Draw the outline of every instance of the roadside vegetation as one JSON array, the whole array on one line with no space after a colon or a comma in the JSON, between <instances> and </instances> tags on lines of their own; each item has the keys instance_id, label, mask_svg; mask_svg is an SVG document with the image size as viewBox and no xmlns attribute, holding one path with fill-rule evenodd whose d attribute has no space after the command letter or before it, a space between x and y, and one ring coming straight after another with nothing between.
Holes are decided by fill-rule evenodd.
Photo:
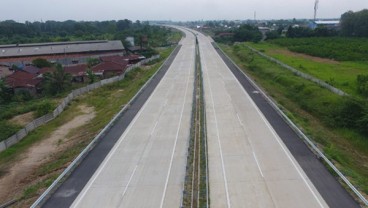
<instances>
[{"instance_id":1,"label":"roadside vegetation","mask_svg":"<svg viewBox=\"0 0 368 208\"><path fill-rule=\"evenodd\" d=\"M295 75L291 72L267 60L252 52L242 44L236 44L232 46L220 44L220 47L278 103L283 111L296 123L301 127L306 134L312 138L325 153L346 176L349 177L353 184L366 194L368 194L368 121L368 109L367 102L357 97L347 97L339 96L313 83ZM290 61L294 60L294 57L289 57Z\"/></svg>"},{"instance_id":2,"label":"roadside vegetation","mask_svg":"<svg viewBox=\"0 0 368 208\"><path fill-rule=\"evenodd\" d=\"M13 183L16 188L13 193L9 193L8 197L6 201L1 201L1 204L14 198L19 200L15 206L20 207L28 207L52 182L95 136L112 118L137 92L144 84L159 68L174 48L173 46L165 49L160 49L161 58L159 62L140 68L135 69L127 74L123 80L112 84L107 85L79 97L72 101L71 103L61 115L52 121L36 129L21 141L8 149L0 153L0 180L14 165L18 163L31 147L37 146L41 141L47 141L51 134L61 126L81 114L80 106L86 106L94 109L95 117L86 124L80 127L71 130L66 136L71 141L67 142L60 140L57 145L64 148L50 154L46 161L37 167L33 167L30 174L25 178L16 178Z\"/></svg>"},{"instance_id":3,"label":"roadside vegetation","mask_svg":"<svg viewBox=\"0 0 368 208\"><path fill-rule=\"evenodd\" d=\"M242 44L246 44L297 69L298 70L311 75L326 82L327 83L342 90L351 95L355 95L361 97L366 97L365 94L367 89L364 86L366 82L358 82L358 76L368 75L368 61L362 60L366 57L368 57L363 50L360 54L358 49L354 50L348 46L356 40L357 46L360 39L349 38L353 41L342 41L346 38L312 38L290 39L279 39L256 44L250 43L240 43ZM356 57L363 57L356 61L355 58L351 58L345 61L339 61L325 58L323 55L319 56L315 55L312 56L306 52L297 53L290 49L287 45L291 47L298 47L303 48L304 46L314 51L322 51L327 50L336 51L330 53L330 54L339 53L343 56L343 53L349 54L351 50L353 54L357 54ZM339 50L329 48L330 44L332 48L339 48ZM341 40L334 43L335 39ZM368 39L364 39L367 43L368 43ZM290 40L290 44L286 42ZM361 45L365 44L363 41Z\"/></svg>"},{"instance_id":4,"label":"roadside vegetation","mask_svg":"<svg viewBox=\"0 0 368 208\"><path fill-rule=\"evenodd\" d=\"M26 22L25 24L12 21L6 21L0 22L0 44L11 44L41 42L64 41L105 39L120 40L126 45L125 37L135 37L135 43L145 47L149 46L143 55L149 57L158 53L157 49L152 47L159 47L164 48L168 46L173 45L180 41L182 34L177 30L156 26L151 26L146 22L142 23L138 21L134 22L127 20L120 20L120 21L86 22L67 21L63 22L47 21L43 23L39 22ZM71 82L72 77L62 69L61 65L53 64L44 59L36 59L31 63L38 67L53 67L56 69L52 72L46 73L42 84L43 88L42 93L33 96L27 91L19 91L15 93L10 90L6 87L4 79L0 79L0 142L13 135L21 129L29 122L35 119L53 111L59 103L60 100L73 90L98 81L97 77L87 71L88 83ZM32 112L32 116L28 116L28 122L18 122L12 118ZM88 64L92 66L99 62L95 59L89 59ZM153 64L159 62L158 60L149 64ZM17 120L25 120L21 118Z\"/></svg>"}]
</instances>

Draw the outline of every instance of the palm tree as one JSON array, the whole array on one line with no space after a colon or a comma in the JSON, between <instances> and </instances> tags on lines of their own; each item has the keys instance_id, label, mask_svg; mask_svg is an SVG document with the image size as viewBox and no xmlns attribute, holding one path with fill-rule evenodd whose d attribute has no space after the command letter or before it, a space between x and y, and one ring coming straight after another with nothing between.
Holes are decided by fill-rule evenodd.
<instances>
[{"instance_id":1,"label":"palm tree","mask_svg":"<svg viewBox=\"0 0 368 208\"><path fill-rule=\"evenodd\" d=\"M67 85L70 85L71 79L72 78L71 74L65 72L64 68L59 64L57 64L54 71L51 73L46 73L45 72L44 77L46 84L47 90L50 94L54 95L60 93L64 91Z\"/></svg>"}]
</instances>

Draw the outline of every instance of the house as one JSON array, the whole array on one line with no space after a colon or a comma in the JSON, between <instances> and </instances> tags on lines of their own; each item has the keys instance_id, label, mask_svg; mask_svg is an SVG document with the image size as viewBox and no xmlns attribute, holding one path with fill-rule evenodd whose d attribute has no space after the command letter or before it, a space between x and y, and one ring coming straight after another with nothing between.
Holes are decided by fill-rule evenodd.
<instances>
[{"instance_id":1,"label":"house","mask_svg":"<svg viewBox=\"0 0 368 208\"><path fill-rule=\"evenodd\" d=\"M71 74L72 76L72 81L77 82L84 82L85 77L86 73L86 72L88 68L87 64L81 64L79 65L65 66L64 69L65 72Z\"/></svg>"},{"instance_id":2,"label":"house","mask_svg":"<svg viewBox=\"0 0 368 208\"><path fill-rule=\"evenodd\" d=\"M101 62L113 62L123 64L127 64L129 63L129 59L127 57L116 55L112 56L108 56L100 57Z\"/></svg>"},{"instance_id":3,"label":"house","mask_svg":"<svg viewBox=\"0 0 368 208\"><path fill-rule=\"evenodd\" d=\"M145 59L145 57L140 55L135 54L131 54L133 55L123 56L124 59L128 61L129 64L135 64L139 62L140 62L140 61Z\"/></svg>"},{"instance_id":4,"label":"house","mask_svg":"<svg viewBox=\"0 0 368 208\"><path fill-rule=\"evenodd\" d=\"M96 75L102 74L103 78L107 78L120 75L124 73L125 69L127 68L128 62L126 61L125 63L111 62L102 62L99 64L93 67L92 70Z\"/></svg>"},{"instance_id":5,"label":"house","mask_svg":"<svg viewBox=\"0 0 368 208\"><path fill-rule=\"evenodd\" d=\"M147 51L147 48L139 46L130 46L132 47L128 47L128 51L134 54L137 54Z\"/></svg>"},{"instance_id":6,"label":"house","mask_svg":"<svg viewBox=\"0 0 368 208\"><path fill-rule=\"evenodd\" d=\"M13 73L9 68L9 66L5 65L0 65L0 78L3 78L8 76L12 74Z\"/></svg>"},{"instance_id":7,"label":"house","mask_svg":"<svg viewBox=\"0 0 368 208\"><path fill-rule=\"evenodd\" d=\"M8 87L14 90L14 94L20 91L26 91L30 93L32 95L34 95L41 90L41 86L42 78L38 78L36 74L29 73L25 71L19 70L17 70L12 74L7 77L6 76L5 82Z\"/></svg>"},{"instance_id":8,"label":"house","mask_svg":"<svg viewBox=\"0 0 368 208\"><path fill-rule=\"evenodd\" d=\"M22 70L29 73L34 74L38 74L40 70L40 69L35 66L30 65L28 66L23 67L23 68Z\"/></svg>"}]
</instances>

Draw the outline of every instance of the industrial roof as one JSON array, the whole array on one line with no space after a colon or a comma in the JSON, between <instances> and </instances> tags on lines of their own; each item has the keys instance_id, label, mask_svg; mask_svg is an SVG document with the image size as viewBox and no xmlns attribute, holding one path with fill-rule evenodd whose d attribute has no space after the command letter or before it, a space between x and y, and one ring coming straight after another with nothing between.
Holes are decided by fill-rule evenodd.
<instances>
[{"instance_id":1,"label":"industrial roof","mask_svg":"<svg viewBox=\"0 0 368 208\"><path fill-rule=\"evenodd\" d=\"M75 42L62 42L48 43L28 44L6 45L0 45L0 58L11 57L37 56L43 55L56 54L82 53L94 52L115 51L121 51L125 49L121 41L77 41Z\"/></svg>"},{"instance_id":2,"label":"industrial roof","mask_svg":"<svg viewBox=\"0 0 368 208\"><path fill-rule=\"evenodd\" d=\"M338 20L319 20L314 22L317 24L330 25L335 25L340 23L340 21Z\"/></svg>"}]
</instances>

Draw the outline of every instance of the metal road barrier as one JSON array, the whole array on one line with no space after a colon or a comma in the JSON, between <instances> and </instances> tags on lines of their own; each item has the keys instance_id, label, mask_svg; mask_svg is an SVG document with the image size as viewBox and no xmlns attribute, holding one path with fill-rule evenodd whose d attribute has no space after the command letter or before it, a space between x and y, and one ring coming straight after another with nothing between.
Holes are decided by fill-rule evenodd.
<instances>
[{"instance_id":1,"label":"metal road barrier","mask_svg":"<svg viewBox=\"0 0 368 208\"><path fill-rule=\"evenodd\" d=\"M327 163L330 168L334 170L334 171L344 182L355 194L361 201L365 206L368 206L368 201L357 189L336 167L312 141L312 140L307 137L297 126L297 125L293 123L279 107L278 107L273 99L266 95L266 93L248 76L244 73L232 59L228 57L220 47L214 42L219 50L227 57L227 59L231 61L231 62L248 80L266 99L277 112L288 124L298 135L300 137L307 143L312 150L314 152Z\"/></svg>"},{"instance_id":2,"label":"metal road barrier","mask_svg":"<svg viewBox=\"0 0 368 208\"><path fill-rule=\"evenodd\" d=\"M180 45L178 45L172 52L168 58L166 60L154 74L140 89L130 101L122 108L104 128L89 144L74 160L59 176L46 190L32 205L31 208L41 207L44 202L45 202L61 183L64 178L69 175L70 175L73 170L77 167L93 148L95 145L112 126L113 126L117 119L121 117L126 110L130 107L131 103L135 101L137 97L138 97L151 81L157 74L175 52L180 49Z\"/></svg>"}]
</instances>

